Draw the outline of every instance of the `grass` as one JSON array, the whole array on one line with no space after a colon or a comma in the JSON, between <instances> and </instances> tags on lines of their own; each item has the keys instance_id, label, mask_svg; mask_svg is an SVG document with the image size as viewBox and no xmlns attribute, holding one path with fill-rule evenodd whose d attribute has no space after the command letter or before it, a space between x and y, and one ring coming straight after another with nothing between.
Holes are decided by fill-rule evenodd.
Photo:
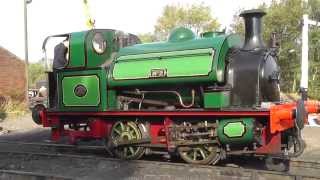
<instances>
[{"instance_id":1,"label":"grass","mask_svg":"<svg viewBox=\"0 0 320 180\"><path fill-rule=\"evenodd\" d=\"M28 111L27 104L25 102L17 101L10 101L6 107L6 113L9 115L13 115L18 116L25 115Z\"/></svg>"},{"instance_id":2,"label":"grass","mask_svg":"<svg viewBox=\"0 0 320 180\"><path fill-rule=\"evenodd\" d=\"M300 95L296 93L285 93L281 92L281 97L286 101L295 101L299 99L300 97Z\"/></svg>"},{"instance_id":3,"label":"grass","mask_svg":"<svg viewBox=\"0 0 320 180\"><path fill-rule=\"evenodd\" d=\"M4 97L5 96L0 96L0 120L3 120L7 118L8 117L15 117L24 115L28 113L28 110L26 102L21 98L13 98L8 96Z\"/></svg>"}]
</instances>

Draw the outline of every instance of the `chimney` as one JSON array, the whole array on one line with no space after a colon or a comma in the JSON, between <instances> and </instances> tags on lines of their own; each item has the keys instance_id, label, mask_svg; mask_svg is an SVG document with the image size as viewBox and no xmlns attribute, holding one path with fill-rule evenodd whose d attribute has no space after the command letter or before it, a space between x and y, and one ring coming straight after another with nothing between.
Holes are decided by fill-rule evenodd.
<instances>
[{"instance_id":1,"label":"chimney","mask_svg":"<svg viewBox=\"0 0 320 180\"><path fill-rule=\"evenodd\" d=\"M261 21L262 23L262 18L266 13L263 11L259 9L252 9L254 10L249 10L243 11L240 15L240 17L243 17L245 22L245 40L244 44L242 48L244 50L253 50L265 48L265 45L263 41L261 32L262 26Z\"/></svg>"}]
</instances>

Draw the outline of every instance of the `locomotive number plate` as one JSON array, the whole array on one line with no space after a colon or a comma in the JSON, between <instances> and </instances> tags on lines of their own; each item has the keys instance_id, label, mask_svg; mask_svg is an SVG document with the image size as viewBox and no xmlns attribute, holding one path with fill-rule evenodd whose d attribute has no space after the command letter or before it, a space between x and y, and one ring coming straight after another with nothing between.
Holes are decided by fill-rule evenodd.
<instances>
[{"instance_id":1,"label":"locomotive number plate","mask_svg":"<svg viewBox=\"0 0 320 180\"><path fill-rule=\"evenodd\" d=\"M166 77L167 75L167 70L165 69L151 69L150 76L150 78L155 78Z\"/></svg>"}]
</instances>

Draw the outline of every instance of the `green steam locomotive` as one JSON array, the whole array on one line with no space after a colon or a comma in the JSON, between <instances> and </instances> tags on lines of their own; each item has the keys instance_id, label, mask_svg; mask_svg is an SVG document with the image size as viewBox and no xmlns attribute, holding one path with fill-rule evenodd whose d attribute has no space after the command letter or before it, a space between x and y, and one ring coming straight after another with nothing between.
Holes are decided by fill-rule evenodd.
<instances>
[{"instance_id":1,"label":"green steam locomotive","mask_svg":"<svg viewBox=\"0 0 320 180\"><path fill-rule=\"evenodd\" d=\"M286 103L280 101L279 75L280 70L277 64L277 51L272 47L266 47L261 37L261 20L265 13L259 10L249 10L242 13L246 25L244 42L239 35L214 32L204 32L199 38L189 29L181 27L173 30L166 41L142 44L137 36L110 29L97 29L47 37L44 46L44 51L47 40L53 37L69 37L69 61L64 68L49 74L49 108L36 108L33 113L34 121L52 129L52 139L57 141L63 136L68 136L72 144L82 138L103 140L106 147L114 156L124 159L137 159L146 154L158 151L177 154L186 162L198 164L214 164L232 154L249 154L282 159L299 155L303 152L304 146L300 133L308 112L319 112L319 102L302 101ZM289 153L294 145L294 151Z\"/></svg>"}]
</instances>

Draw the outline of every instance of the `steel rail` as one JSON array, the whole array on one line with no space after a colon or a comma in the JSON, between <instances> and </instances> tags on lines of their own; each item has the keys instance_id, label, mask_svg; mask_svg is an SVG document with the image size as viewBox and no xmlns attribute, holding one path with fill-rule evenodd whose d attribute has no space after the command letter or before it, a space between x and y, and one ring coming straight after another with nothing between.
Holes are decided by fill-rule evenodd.
<instances>
[{"instance_id":1,"label":"steel rail","mask_svg":"<svg viewBox=\"0 0 320 180\"><path fill-rule=\"evenodd\" d=\"M0 155L7 154L10 156L20 155L24 155L30 157L36 156L38 158L44 157L55 158L59 157L64 158L87 159L101 161L99 160L114 162L123 162L122 160L94 154L91 150L97 149L101 150L105 149L101 146L82 146L59 144L43 143L39 143L17 142L0 141ZM295 159L290 161L290 170L287 172L281 172L271 171L249 168L238 167L220 166L216 166L196 165L177 162L161 162L153 160L137 160L127 161L130 163L148 166L151 164L155 165L167 165L173 168L177 167L192 168L208 169L226 171L235 170L244 171L252 173L252 175L256 174L265 175L277 175L289 177L294 179L309 178L320 179L320 174L318 173L320 168L320 162L307 162ZM22 146L35 146L35 148L44 147L53 147L52 152L44 151L35 151L28 151L27 148L23 148ZM74 152L73 150L78 150L76 149L81 149L91 151L91 153L87 154ZM70 149L71 154L58 152L61 150ZM15 145L16 149L8 147L9 145ZM9 148L8 149L2 148L3 144Z\"/></svg>"},{"instance_id":2,"label":"steel rail","mask_svg":"<svg viewBox=\"0 0 320 180\"><path fill-rule=\"evenodd\" d=\"M29 172L25 171L7 170L0 170L0 175L1 179L15 179L32 180L38 179L45 180L70 180L75 179L69 176L63 176L50 174L42 173Z\"/></svg>"}]
</instances>

